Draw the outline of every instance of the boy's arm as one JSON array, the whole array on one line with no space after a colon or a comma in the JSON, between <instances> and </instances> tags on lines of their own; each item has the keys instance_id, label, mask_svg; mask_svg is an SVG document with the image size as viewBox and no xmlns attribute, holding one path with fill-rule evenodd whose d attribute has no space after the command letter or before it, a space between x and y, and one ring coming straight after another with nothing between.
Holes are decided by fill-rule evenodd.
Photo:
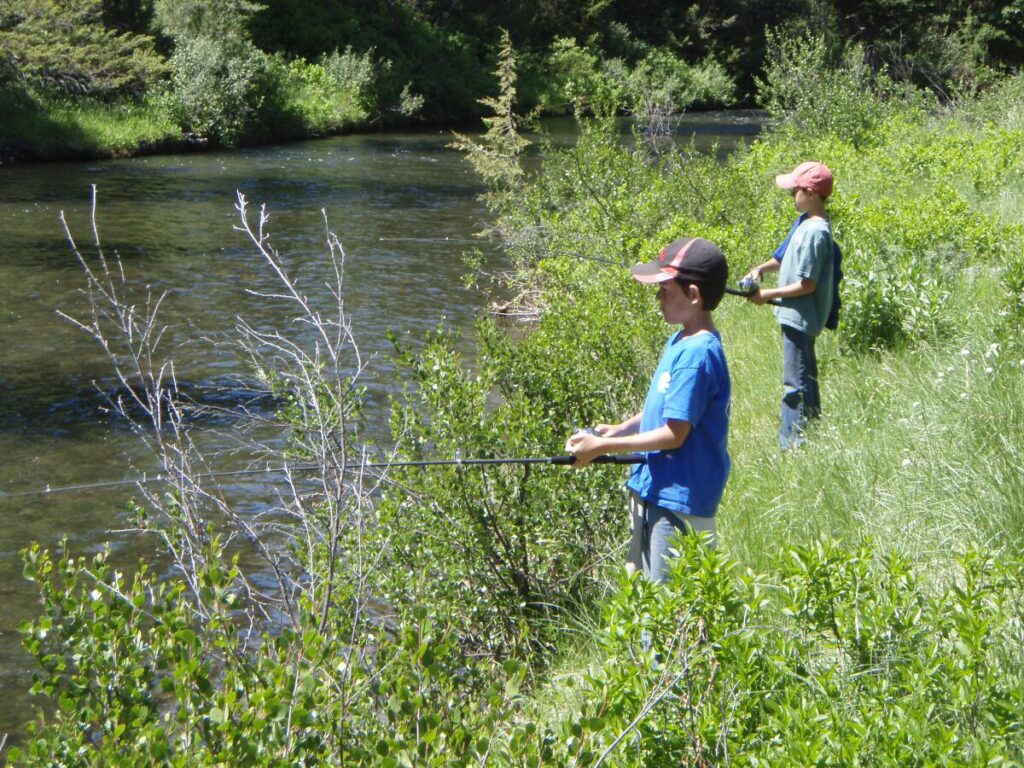
<instances>
[{"instance_id":1,"label":"boy's arm","mask_svg":"<svg viewBox=\"0 0 1024 768\"><path fill-rule=\"evenodd\" d=\"M760 289L747 297L750 302L760 305L765 303L772 299L793 298L813 293L817 287L817 281L809 278L802 278L801 280L776 288Z\"/></svg>"},{"instance_id":2,"label":"boy's arm","mask_svg":"<svg viewBox=\"0 0 1024 768\"><path fill-rule=\"evenodd\" d=\"M618 424L613 425L609 424L599 424L594 427L594 430L597 435L609 437L630 435L634 434L638 431L642 416L642 412L638 412L633 416L626 420Z\"/></svg>"},{"instance_id":3,"label":"boy's arm","mask_svg":"<svg viewBox=\"0 0 1024 768\"><path fill-rule=\"evenodd\" d=\"M760 282L763 273L777 271L780 267L780 262L773 257L761 264L754 267L745 275L756 282Z\"/></svg>"},{"instance_id":4,"label":"boy's arm","mask_svg":"<svg viewBox=\"0 0 1024 768\"><path fill-rule=\"evenodd\" d=\"M633 434L610 437L581 433L571 436L566 444L566 450L577 457L572 467L579 469L585 467L598 456L608 454L665 451L675 450L683 445L691 430L690 422L670 418L665 425L654 429Z\"/></svg>"}]
</instances>

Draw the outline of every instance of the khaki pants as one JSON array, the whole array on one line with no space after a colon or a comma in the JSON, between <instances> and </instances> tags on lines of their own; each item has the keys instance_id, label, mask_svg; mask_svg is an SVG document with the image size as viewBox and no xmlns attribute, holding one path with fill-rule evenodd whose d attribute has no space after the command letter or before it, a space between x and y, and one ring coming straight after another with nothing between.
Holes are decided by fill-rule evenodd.
<instances>
[{"instance_id":1,"label":"khaki pants","mask_svg":"<svg viewBox=\"0 0 1024 768\"><path fill-rule=\"evenodd\" d=\"M678 513L646 502L634 492L630 490L629 505L632 533L631 543L627 557L627 568L631 574L641 569L652 582L660 583L665 580L668 568L666 560L670 555L672 536L678 531L684 534L699 533L710 533L710 546L715 546L715 517L703 517Z\"/></svg>"}]
</instances>

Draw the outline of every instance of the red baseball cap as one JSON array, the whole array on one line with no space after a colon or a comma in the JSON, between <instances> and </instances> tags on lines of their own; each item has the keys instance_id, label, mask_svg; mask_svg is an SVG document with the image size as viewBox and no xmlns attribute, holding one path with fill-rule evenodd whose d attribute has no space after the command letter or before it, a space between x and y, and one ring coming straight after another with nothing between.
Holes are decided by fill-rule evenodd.
<instances>
[{"instance_id":1,"label":"red baseball cap","mask_svg":"<svg viewBox=\"0 0 1024 768\"><path fill-rule=\"evenodd\" d=\"M789 173L777 175L775 180L778 187L785 189L804 188L812 191L823 197L831 195L833 188L833 175L829 168L823 163L813 161L809 161L800 164Z\"/></svg>"}]
</instances>

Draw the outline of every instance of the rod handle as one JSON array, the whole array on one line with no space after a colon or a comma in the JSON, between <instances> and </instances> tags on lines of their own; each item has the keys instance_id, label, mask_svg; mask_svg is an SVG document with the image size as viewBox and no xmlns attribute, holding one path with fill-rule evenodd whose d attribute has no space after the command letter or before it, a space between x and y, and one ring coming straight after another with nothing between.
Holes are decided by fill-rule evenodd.
<instances>
[{"instance_id":1,"label":"rod handle","mask_svg":"<svg viewBox=\"0 0 1024 768\"><path fill-rule=\"evenodd\" d=\"M744 290L727 287L725 289L727 294L748 298L753 292L753 290ZM766 303L776 306L781 306L782 304L781 299L769 299Z\"/></svg>"},{"instance_id":2,"label":"rod handle","mask_svg":"<svg viewBox=\"0 0 1024 768\"><path fill-rule=\"evenodd\" d=\"M647 463L646 455L633 453L635 454L611 454L598 456L590 463L601 464L630 464ZM552 456L549 463L557 465L570 465L574 463L576 457L572 455Z\"/></svg>"}]
</instances>

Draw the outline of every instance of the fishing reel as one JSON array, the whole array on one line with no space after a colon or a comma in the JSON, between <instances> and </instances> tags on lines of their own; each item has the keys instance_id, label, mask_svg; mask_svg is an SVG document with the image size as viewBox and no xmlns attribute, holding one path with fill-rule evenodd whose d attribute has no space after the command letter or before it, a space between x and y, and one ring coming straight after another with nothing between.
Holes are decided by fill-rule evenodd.
<instances>
[{"instance_id":1,"label":"fishing reel","mask_svg":"<svg viewBox=\"0 0 1024 768\"><path fill-rule=\"evenodd\" d=\"M725 292L732 295L744 297L749 297L761 288L759 281L747 275L738 281L736 288L726 286Z\"/></svg>"},{"instance_id":2,"label":"fishing reel","mask_svg":"<svg viewBox=\"0 0 1024 768\"><path fill-rule=\"evenodd\" d=\"M760 283L752 277L748 275L746 275L738 281L737 285L740 291L748 295L755 293L760 287Z\"/></svg>"}]
</instances>

